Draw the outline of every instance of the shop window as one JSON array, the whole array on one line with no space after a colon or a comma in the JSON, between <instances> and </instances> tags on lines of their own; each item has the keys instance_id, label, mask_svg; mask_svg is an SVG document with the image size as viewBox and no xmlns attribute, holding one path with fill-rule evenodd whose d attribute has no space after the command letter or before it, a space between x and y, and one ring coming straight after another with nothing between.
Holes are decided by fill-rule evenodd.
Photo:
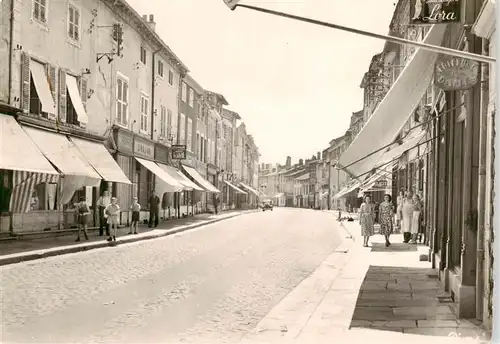
<instances>
[{"instance_id":1,"label":"shop window","mask_svg":"<svg viewBox=\"0 0 500 344\"><path fill-rule=\"evenodd\" d=\"M11 177L12 172L7 170L1 170L0 168L0 213L3 212L8 212L9 210L10 197L12 192Z\"/></svg>"},{"instance_id":2,"label":"shop window","mask_svg":"<svg viewBox=\"0 0 500 344\"><path fill-rule=\"evenodd\" d=\"M53 183L43 183L35 186L32 194L30 199L29 208L32 211L53 210L57 210L57 184ZM74 202L70 202L71 206Z\"/></svg>"}]
</instances>

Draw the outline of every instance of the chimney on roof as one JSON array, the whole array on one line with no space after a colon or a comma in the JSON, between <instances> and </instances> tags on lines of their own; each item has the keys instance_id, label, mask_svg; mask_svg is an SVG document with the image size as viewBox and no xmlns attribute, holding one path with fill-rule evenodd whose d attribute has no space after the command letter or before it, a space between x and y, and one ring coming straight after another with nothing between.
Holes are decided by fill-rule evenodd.
<instances>
[{"instance_id":1,"label":"chimney on roof","mask_svg":"<svg viewBox=\"0 0 500 344\"><path fill-rule=\"evenodd\" d=\"M303 163L303 159L299 159L299 166L302 166L304 162Z\"/></svg>"},{"instance_id":2,"label":"chimney on roof","mask_svg":"<svg viewBox=\"0 0 500 344\"><path fill-rule=\"evenodd\" d=\"M321 160L321 152L317 152L317 159L320 160Z\"/></svg>"},{"instance_id":3,"label":"chimney on roof","mask_svg":"<svg viewBox=\"0 0 500 344\"><path fill-rule=\"evenodd\" d=\"M291 157L289 156L287 156L286 161L286 167L289 168L291 167Z\"/></svg>"},{"instance_id":4,"label":"chimney on roof","mask_svg":"<svg viewBox=\"0 0 500 344\"><path fill-rule=\"evenodd\" d=\"M153 31L155 31L155 28L156 24L154 20L154 16L153 14L149 14L149 18L148 20L148 15L143 15L142 17L144 21L148 24Z\"/></svg>"}]
</instances>

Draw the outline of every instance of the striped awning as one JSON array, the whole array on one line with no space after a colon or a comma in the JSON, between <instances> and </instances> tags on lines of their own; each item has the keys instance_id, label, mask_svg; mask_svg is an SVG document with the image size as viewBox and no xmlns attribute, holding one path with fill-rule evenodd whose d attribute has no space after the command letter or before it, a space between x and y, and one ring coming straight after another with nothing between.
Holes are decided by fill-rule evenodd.
<instances>
[{"instance_id":1,"label":"striped awning","mask_svg":"<svg viewBox=\"0 0 500 344\"><path fill-rule=\"evenodd\" d=\"M10 200L9 211L13 213L24 213L30 211L32 196L36 186L42 183L59 183L60 179L59 175L52 174L21 171L14 171L13 176L13 188Z\"/></svg>"}]
</instances>

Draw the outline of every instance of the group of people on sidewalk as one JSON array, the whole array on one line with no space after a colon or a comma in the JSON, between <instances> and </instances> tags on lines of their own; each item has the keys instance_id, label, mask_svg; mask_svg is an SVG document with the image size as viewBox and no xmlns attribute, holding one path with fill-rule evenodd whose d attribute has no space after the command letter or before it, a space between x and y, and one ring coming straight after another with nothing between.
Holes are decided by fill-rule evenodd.
<instances>
[{"instance_id":1,"label":"group of people on sidewalk","mask_svg":"<svg viewBox=\"0 0 500 344\"><path fill-rule=\"evenodd\" d=\"M116 237L119 221L119 216L121 210L116 197L111 197L108 191L104 191L97 203L99 218L99 235L104 236L104 228L108 237L107 241L116 241ZM91 213L90 207L85 197L81 197L79 201L75 206L78 228L76 242L80 241L81 232L82 230L86 240L89 239L87 231L88 224ZM149 228L157 227L159 222L159 214L160 200L153 189L149 202L150 207L149 222ZM141 206L138 201L138 197L133 197L133 201L129 208L130 208L132 215L129 234L138 234L138 226L140 219Z\"/></svg>"},{"instance_id":2,"label":"group of people on sidewalk","mask_svg":"<svg viewBox=\"0 0 500 344\"><path fill-rule=\"evenodd\" d=\"M384 201L379 204L379 214L380 234L384 235L386 247L390 246L390 236L394 231L394 215L396 212L396 227L401 228L403 233L403 243L416 244L419 233L422 208L422 204L420 198L417 194L413 195L411 191L401 192L397 199L396 208L393 203L391 195L388 194L384 195ZM362 235L364 238L363 246L368 247L370 238L375 234L374 226L375 224L375 205L372 201L370 195L365 195L364 201L361 205L359 212L359 221L361 228Z\"/></svg>"}]
</instances>

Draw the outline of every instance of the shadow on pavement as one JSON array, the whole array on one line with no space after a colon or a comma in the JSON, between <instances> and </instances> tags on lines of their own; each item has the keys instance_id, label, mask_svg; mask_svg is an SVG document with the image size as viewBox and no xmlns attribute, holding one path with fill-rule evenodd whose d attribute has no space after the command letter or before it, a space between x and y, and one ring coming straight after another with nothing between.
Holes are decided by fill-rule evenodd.
<instances>
[{"instance_id":1,"label":"shadow on pavement","mask_svg":"<svg viewBox=\"0 0 500 344\"><path fill-rule=\"evenodd\" d=\"M384 266L370 266L362 283L351 322L350 328L364 328L373 330L390 331L403 333L436 336L475 338L482 340L489 340L489 333L480 327L478 322L474 320L458 320L453 311L453 302L448 294L442 290L436 272L429 268L419 268Z\"/></svg>"},{"instance_id":2,"label":"shadow on pavement","mask_svg":"<svg viewBox=\"0 0 500 344\"><path fill-rule=\"evenodd\" d=\"M411 244L397 243L393 243L388 247L386 247L384 243L376 243L376 242L371 244L371 251L374 252L416 252L417 250L417 245Z\"/></svg>"}]
</instances>

